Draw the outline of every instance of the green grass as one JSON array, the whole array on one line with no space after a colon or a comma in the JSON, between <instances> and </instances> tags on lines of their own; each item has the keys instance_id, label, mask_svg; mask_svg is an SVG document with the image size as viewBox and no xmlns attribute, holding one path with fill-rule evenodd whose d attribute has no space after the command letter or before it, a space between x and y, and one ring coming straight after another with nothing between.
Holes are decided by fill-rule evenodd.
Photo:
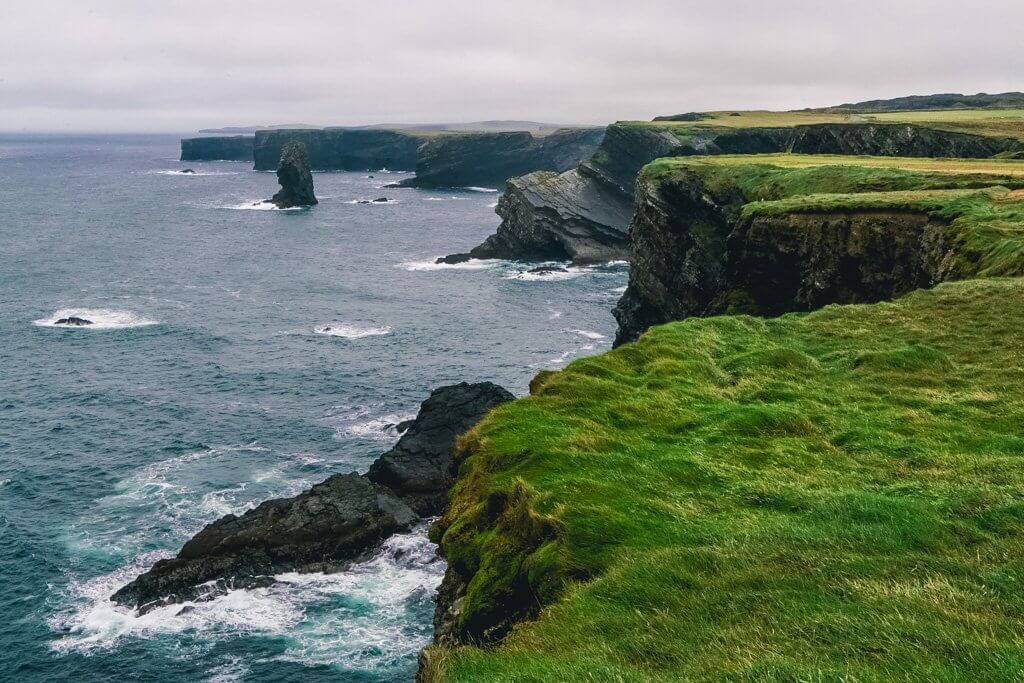
<instances>
[{"instance_id":1,"label":"green grass","mask_svg":"<svg viewBox=\"0 0 1024 683\"><path fill-rule=\"evenodd\" d=\"M545 606L538 619L521 623L499 646L431 651L428 675L455 681L1018 681L1024 674L1024 280L987 279L945 284L890 303L837 307L772 319L728 316L684 321L653 328L638 342L537 377L532 396L500 407L461 440L462 472L443 522L444 548L453 566L477 570L467 594L465 620L485 617L523 585Z\"/></svg>"},{"instance_id":2,"label":"green grass","mask_svg":"<svg viewBox=\"0 0 1024 683\"><path fill-rule=\"evenodd\" d=\"M684 137L695 132L723 129L785 127L801 125L845 123L908 123L941 130L987 136L1024 139L1024 109L960 109L948 110L873 113L856 113L830 110L768 111L724 111L706 112L706 117L696 122L660 121L656 122L642 121L620 122L625 124L670 130Z\"/></svg>"},{"instance_id":3,"label":"green grass","mask_svg":"<svg viewBox=\"0 0 1024 683\"><path fill-rule=\"evenodd\" d=\"M948 236L959 252L959 277L1024 275L1024 160L970 160L777 154L668 158L655 160L641 171L640 183L669 183L695 176L711 192L720 193L737 187L747 203L742 209L744 217L814 212L885 211L922 211L949 221Z\"/></svg>"}]
</instances>

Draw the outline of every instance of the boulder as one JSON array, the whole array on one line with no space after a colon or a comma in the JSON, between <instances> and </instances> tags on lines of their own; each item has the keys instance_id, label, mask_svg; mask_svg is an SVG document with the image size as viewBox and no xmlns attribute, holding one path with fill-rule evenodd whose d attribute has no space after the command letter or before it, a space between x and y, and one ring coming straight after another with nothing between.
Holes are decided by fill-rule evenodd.
<instances>
[{"instance_id":1,"label":"boulder","mask_svg":"<svg viewBox=\"0 0 1024 683\"><path fill-rule=\"evenodd\" d=\"M308 157L305 146L301 141L290 141L283 147L277 172L277 176L282 189L269 200L279 208L287 208L309 206L319 203L314 194L313 180Z\"/></svg>"}]
</instances>

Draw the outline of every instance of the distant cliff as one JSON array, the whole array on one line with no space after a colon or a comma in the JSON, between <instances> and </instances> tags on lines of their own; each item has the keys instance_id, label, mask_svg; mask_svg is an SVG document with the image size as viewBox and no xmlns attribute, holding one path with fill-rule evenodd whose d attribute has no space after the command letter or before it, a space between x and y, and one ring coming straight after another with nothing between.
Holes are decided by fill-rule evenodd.
<instances>
[{"instance_id":1,"label":"distant cliff","mask_svg":"<svg viewBox=\"0 0 1024 683\"><path fill-rule=\"evenodd\" d=\"M408 171L414 169L417 160L416 151L425 138L418 134L389 130L327 128L323 129L293 130L270 130L256 131L254 147L255 170L275 170L284 145L292 139L305 143L312 169L319 171L333 171L344 170L353 171L387 169Z\"/></svg>"},{"instance_id":2,"label":"distant cliff","mask_svg":"<svg viewBox=\"0 0 1024 683\"><path fill-rule=\"evenodd\" d=\"M505 196L498 208L503 220L494 236L469 253L482 259L489 250L501 258L529 260L560 251L566 258L577 259L575 244L601 243L602 249L616 258L626 250L626 233L632 210L635 178L642 167L658 158L703 155L779 153L865 155L908 157L985 158L1022 152L1024 142L1015 138L947 131L921 125L873 123L822 123L799 125L736 127L697 124L676 126L656 123L628 122L610 125L598 150L576 168L560 174L533 174L516 179L510 186L516 189ZM516 247L496 250L492 246Z\"/></svg>"},{"instance_id":3,"label":"distant cliff","mask_svg":"<svg viewBox=\"0 0 1024 683\"><path fill-rule=\"evenodd\" d=\"M253 154L254 136L238 135L234 136L213 136L181 139L181 161L215 161L219 160L242 161L253 161Z\"/></svg>"},{"instance_id":4,"label":"distant cliff","mask_svg":"<svg viewBox=\"0 0 1024 683\"><path fill-rule=\"evenodd\" d=\"M600 128L561 129L546 135L536 136L528 132L471 133L455 135L439 135L429 138L419 149L416 166L416 177L402 182L403 187L425 187L502 186L509 178L537 171L551 171L560 172L570 169L595 152L604 135L604 130Z\"/></svg>"}]
</instances>

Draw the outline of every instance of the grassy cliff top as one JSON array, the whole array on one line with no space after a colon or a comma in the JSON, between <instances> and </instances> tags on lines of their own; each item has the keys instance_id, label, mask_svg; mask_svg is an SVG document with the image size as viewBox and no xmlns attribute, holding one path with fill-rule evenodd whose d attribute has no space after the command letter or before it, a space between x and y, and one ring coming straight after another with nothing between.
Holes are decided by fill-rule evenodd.
<instances>
[{"instance_id":1,"label":"grassy cliff top","mask_svg":"<svg viewBox=\"0 0 1024 683\"><path fill-rule=\"evenodd\" d=\"M641 183L670 183L696 177L707 190L719 194L738 189L746 204L741 208L744 217L781 215L800 212L907 211L925 212L949 222L949 235L962 257L961 275L1024 275L1024 160L969 160L779 154L664 158L652 162L641 172Z\"/></svg>"},{"instance_id":2,"label":"grassy cliff top","mask_svg":"<svg viewBox=\"0 0 1024 683\"><path fill-rule=\"evenodd\" d=\"M816 124L839 124L870 123L893 124L909 123L942 130L980 135L1024 139L1024 109L956 109L946 110L865 113L830 110L806 110L782 112L764 111L720 111L699 113L700 119L695 121L639 121L621 122L627 125L635 125L669 130L678 134L690 134L704 130L782 127Z\"/></svg>"},{"instance_id":3,"label":"grassy cliff top","mask_svg":"<svg viewBox=\"0 0 1024 683\"><path fill-rule=\"evenodd\" d=\"M547 605L536 620L522 623L498 646L432 652L429 672L453 681L906 680L1019 680L1024 663L1024 396L1024 280L988 279L947 284L889 303L839 307L769 319L734 316L688 320L653 328L637 342L536 378L532 396L500 407L461 440L462 473L443 523L449 562L476 570L465 599L465 621L485 613L519 581Z\"/></svg>"}]
</instances>

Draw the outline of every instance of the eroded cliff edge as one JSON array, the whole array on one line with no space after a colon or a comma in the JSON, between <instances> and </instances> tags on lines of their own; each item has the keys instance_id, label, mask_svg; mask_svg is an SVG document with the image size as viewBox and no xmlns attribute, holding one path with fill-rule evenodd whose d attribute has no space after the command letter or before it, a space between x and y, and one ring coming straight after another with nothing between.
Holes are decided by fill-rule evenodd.
<instances>
[{"instance_id":1,"label":"eroded cliff edge","mask_svg":"<svg viewBox=\"0 0 1024 683\"><path fill-rule=\"evenodd\" d=\"M471 251L446 257L444 261L455 262L469 258L502 258L534 260L557 257L575 260L574 254L581 253L585 262L594 252L591 245L597 243L608 259L617 259L627 252L626 234L632 212L636 176L645 165L658 158L704 155L785 153L960 158L985 158L1024 151L1024 142L1016 138L950 131L925 125L894 123L798 123L806 117L785 117L783 112L776 118L789 125L764 125L773 117L761 117L754 126L741 116L731 128L714 121L645 123L625 122L609 125L598 151L576 168L560 174L533 174L511 180L508 187L513 191L497 207L502 222L494 235Z\"/></svg>"},{"instance_id":2,"label":"eroded cliff edge","mask_svg":"<svg viewBox=\"0 0 1024 683\"><path fill-rule=\"evenodd\" d=\"M614 311L619 324L616 345L636 339L647 327L689 317L733 313L768 315L810 310L832 303L858 303L879 301L947 280L971 276L990 268L1013 271L1017 263L1002 263L996 253L1002 242L991 211L1016 211L1016 203L999 199L1011 188L1024 187L1024 165L1013 161L981 162L864 158L752 156L660 161L645 169L638 183L635 212L629 235L633 264L627 289Z\"/></svg>"}]
</instances>

